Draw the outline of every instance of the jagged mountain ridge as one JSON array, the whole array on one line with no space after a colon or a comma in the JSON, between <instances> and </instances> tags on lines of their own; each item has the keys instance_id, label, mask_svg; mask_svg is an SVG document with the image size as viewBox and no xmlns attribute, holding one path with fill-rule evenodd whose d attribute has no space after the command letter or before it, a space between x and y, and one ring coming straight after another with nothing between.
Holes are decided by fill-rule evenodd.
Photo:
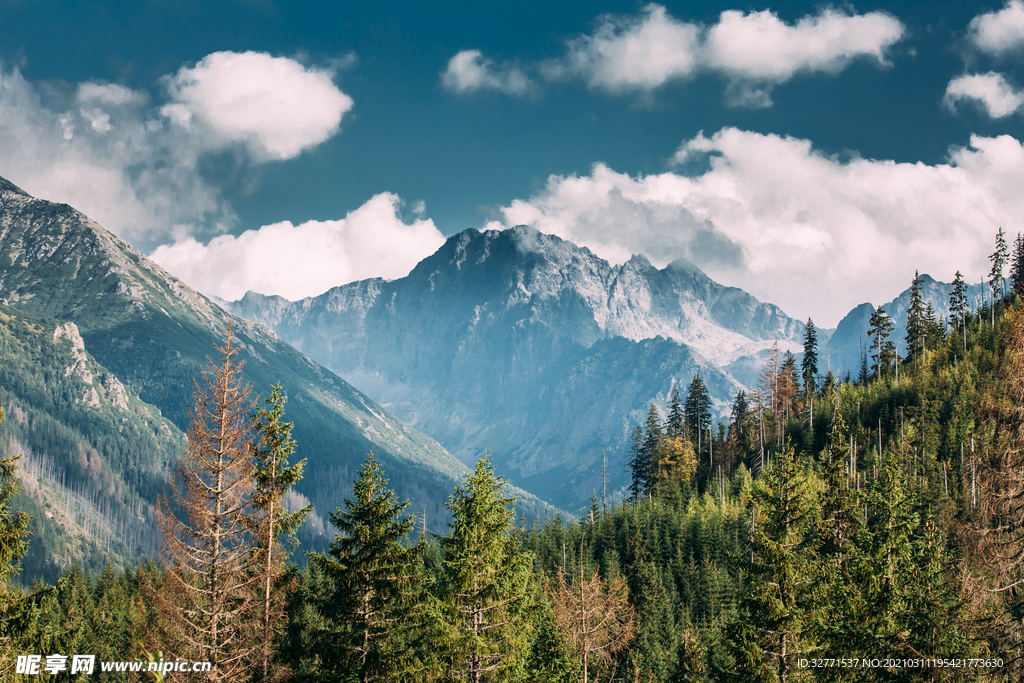
<instances>
[{"instance_id":1,"label":"jagged mountain ridge","mask_svg":"<svg viewBox=\"0 0 1024 683\"><path fill-rule=\"evenodd\" d=\"M297 302L251 293L228 305L233 312L273 328L278 335L333 370L464 459L483 444L489 447L515 482L557 504L578 505L600 483L602 450L614 457L613 483L625 483L620 467L626 435L650 399L664 402L673 384L687 385L700 372L709 386L720 416L777 339L784 350L799 350L805 325L738 289L720 285L683 259L658 270L639 254L618 267L571 243L522 226L502 231L467 230L448 239L438 251L418 264L408 276L392 281L373 279L355 282ZM732 367L743 381L729 374Z\"/></svg>"},{"instance_id":2,"label":"jagged mountain ridge","mask_svg":"<svg viewBox=\"0 0 1024 683\"><path fill-rule=\"evenodd\" d=\"M218 357L213 344L222 342L224 329L231 323L246 364L244 375L258 393L268 394L273 383L280 382L289 398L287 417L295 422L294 435L300 446L296 457L308 457L305 479L296 488L324 515L342 502L363 458L371 449L379 456L400 497L414 499L416 511L425 511L430 528L441 530L448 515L444 505L454 485L460 483L466 467L432 439L409 427L330 371L306 358L267 329L229 314L149 260L143 254L69 206L30 197L7 182L0 189L0 298L31 315L76 323L87 350L122 381L129 392L158 407L179 428L186 429L193 380L207 365L206 356ZM551 510L527 494L519 505L532 518Z\"/></svg>"}]
</instances>

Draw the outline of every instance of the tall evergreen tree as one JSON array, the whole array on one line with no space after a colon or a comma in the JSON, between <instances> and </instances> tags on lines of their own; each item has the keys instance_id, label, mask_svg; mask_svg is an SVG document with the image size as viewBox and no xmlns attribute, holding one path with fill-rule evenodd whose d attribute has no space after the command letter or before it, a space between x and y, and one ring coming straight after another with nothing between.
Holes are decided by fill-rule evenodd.
<instances>
[{"instance_id":1,"label":"tall evergreen tree","mask_svg":"<svg viewBox=\"0 0 1024 683\"><path fill-rule=\"evenodd\" d=\"M731 421L736 427L738 433L741 437L745 436L745 425L748 419L749 405L745 392L741 390L737 394L732 406L731 413Z\"/></svg>"},{"instance_id":2,"label":"tall evergreen tree","mask_svg":"<svg viewBox=\"0 0 1024 683\"><path fill-rule=\"evenodd\" d=\"M644 493L649 492L657 481L661 447L664 437L661 426L661 416L655 404L651 403L645 423L644 439L641 448L641 453L644 470Z\"/></svg>"},{"instance_id":3,"label":"tall evergreen tree","mask_svg":"<svg viewBox=\"0 0 1024 683\"><path fill-rule=\"evenodd\" d=\"M712 403L706 386L699 374L695 374L689 386L684 409L687 423L697 434L690 435L695 437L698 461L701 457L703 444L707 441L706 437L712 421L711 412Z\"/></svg>"},{"instance_id":4,"label":"tall evergreen tree","mask_svg":"<svg viewBox=\"0 0 1024 683\"><path fill-rule=\"evenodd\" d=\"M344 506L329 516L337 531L327 556L311 552L309 561L331 579L332 589L322 596L319 606L329 625L320 635L319 649L324 665L323 675L334 681L357 681L361 683L411 680L418 668L410 643L418 620L417 596L424 577L415 568L423 546L406 547L406 541L415 524L415 519L401 515L408 504L397 499L371 452L365 459L353 488L354 499L344 499Z\"/></svg>"},{"instance_id":5,"label":"tall evergreen tree","mask_svg":"<svg viewBox=\"0 0 1024 683\"><path fill-rule=\"evenodd\" d=\"M21 488L16 475L17 457L0 458L0 677L7 679L8 673L13 681L14 673L6 671L13 666L14 655L20 654L13 639L23 634L17 620L13 618L15 611L19 611L21 599L20 591L9 584L18 571L20 560L28 550L27 537L29 533L30 516L23 512L14 512L11 508L12 500ZM0 423L4 418L3 406L0 405Z\"/></svg>"},{"instance_id":6,"label":"tall evergreen tree","mask_svg":"<svg viewBox=\"0 0 1024 683\"><path fill-rule=\"evenodd\" d=\"M917 270L915 274L910 291L910 299L907 311L907 317L905 341L906 349L906 358L908 362L913 361L923 353L924 342L927 331L926 309L922 296L922 282Z\"/></svg>"},{"instance_id":7,"label":"tall evergreen tree","mask_svg":"<svg viewBox=\"0 0 1024 683\"><path fill-rule=\"evenodd\" d=\"M817 383L818 367L817 332L812 319L808 318L803 341L803 355L801 361L801 375L804 385L805 394L809 396L814 392Z\"/></svg>"},{"instance_id":8,"label":"tall evergreen tree","mask_svg":"<svg viewBox=\"0 0 1024 683\"><path fill-rule=\"evenodd\" d=\"M790 681L800 679L804 673L795 665L796 660L814 651L814 645L807 635L810 613L813 609L815 538L813 530L816 501L808 485L807 476L788 442L783 452L777 456L753 488L750 505L749 574L736 619L731 626L731 639L740 679L747 681Z\"/></svg>"},{"instance_id":9,"label":"tall evergreen tree","mask_svg":"<svg viewBox=\"0 0 1024 683\"><path fill-rule=\"evenodd\" d=\"M1009 252L1002 228L1000 227L997 234L995 244L995 250L989 257L991 268L989 276L989 282L992 292L993 307L995 306L995 302L1002 297L1005 287L1004 269L1009 259Z\"/></svg>"},{"instance_id":10,"label":"tall evergreen tree","mask_svg":"<svg viewBox=\"0 0 1024 683\"><path fill-rule=\"evenodd\" d=\"M631 476L630 485L630 492L632 500L636 501L647 490L648 482L649 464L644 455L643 442L643 431L638 424L630 436L630 451L628 464Z\"/></svg>"},{"instance_id":11,"label":"tall evergreen tree","mask_svg":"<svg viewBox=\"0 0 1024 683\"><path fill-rule=\"evenodd\" d=\"M1024 236L1019 231L1014 241L1013 252L1010 265L1010 285L1011 291L1019 295L1024 294Z\"/></svg>"},{"instance_id":12,"label":"tall evergreen tree","mask_svg":"<svg viewBox=\"0 0 1024 683\"><path fill-rule=\"evenodd\" d=\"M28 548L27 537L29 533L30 516L21 511L15 512L11 509L12 500L18 493L21 487L16 475L17 461L21 456L12 456L0 459L0 606L5 604L4 593L6 585L18 571L20 559L24 556ZM0 405L0 423L4 418L3 406Z\"/></svg>"},{"instance_id":13,"label":"tall evergreen tree","mask_svg":"<svg viewBox=\"0 0 1024 683\"><path fill-rule=\"evenodd\" d=\"M967 285L961 273L957 271L953 282L952 289L949 299L950 311L950 322L958 329L962 328L966 323L967 303Z\"/></svg>"},{"instance_id":14,"label":"tall evergreen tree","mask_svg":"<svg viewBox=\"0 0 1024 683\"><path fill-rule=\"evenodd\" d=\"M283 576L288 555L294 546L294 535L313 506L289 513L282 504L283 497L302 477L305 459L289 467L288 459L297 446L291 436L292 424L283 420L286 399L279 384L273 387L271 396L265 400L265 407L259 407L251 419L256 441L253 449L255 489L252 502L257 514L257 527L261 568L263 573L262 624L259 681L270 681L272 676L273 645L285 623L284 595L278 584Z\"/></svg>"},{"instance_id":15,"label":"tall evergreen tree","mask_svg":"<svg viewBox=\"0 0 1024 683\"><path fill-rule=\"evenodd\" d=\"M667 436L670 437L684 436L684 426L685 416L682 401L679 392L678 385L674 384L671 392L668 410L668 414L666 426Z\"/></svg>"},{"instance_id":16,"label":"tall evergreen tree","mask_svg":"<svg viewBox=\"0 0 1024 683\"><path fill-rule=\"evenodd\" d=\"M871 357L875 362L875 370L876 378L888 373L896 354L895 347L890 338L894 326L891 318L883 308L879 307L874 311L869 320L869 328L867 333L872 339L871 348L873 352Z\"/></svg>"},{"instance_id":17,"label":"tall evergreen tree","mask_svg":"<svg viewBox=\"0 0 1024 683\"><path fill-rule=\"evenodd\" d=\"M532 635L532 622L529 617L532 601L531 571L533 562L530 554L522 550L513 532L514 500L503 494L505 480L496 476L488 455L479 460L463 486L458 486L447 504L453 515L449 535L441 539L443 559L437 606L444 635L443 656L449 680L474 682L515 680L522 677Z\"/></svg>"}]
</instances>

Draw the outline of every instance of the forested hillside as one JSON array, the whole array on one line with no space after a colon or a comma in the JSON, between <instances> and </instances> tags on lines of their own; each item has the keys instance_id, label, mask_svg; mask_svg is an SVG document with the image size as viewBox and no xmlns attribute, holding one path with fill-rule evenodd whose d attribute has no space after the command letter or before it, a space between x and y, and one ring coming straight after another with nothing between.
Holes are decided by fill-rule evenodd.
<instances>
[{"instance_id":1,"label":"forested hillside","mask_svg":"<svg viewBox=\"0 0 1024 683\"><path fill-rule=\"evenodd\" d=\"M448 502L453 521L444 535L423 536L373 458L367 459L351 494L338 494L334 543L303 570L281 568L274 585L282 600L273 645L275 667L297 680L621 680L625 681L956 680L983 674L1016 681L1022 669L1021 599L1014 587L1022 577L1021 454L1024 426L1024 313L1013 291L994 307L971 312L958 300L948 329L930 319L925 306L911 306L906 356L897 360L884 314L874 318L870 359L858 381L841 382L817 372L812 331L801 369L790 356L769 364L755 393L737 397L732 424L708 432L699 383L674 396L664 420L654 407L634 435L632 453L618 454L609 466L631 466L633 497L613 507L596 490L590 510L578 520L555 519L531 529L515 522L514 509L485 458ZM26 596L6 590L5 613L18 615L19 630L3 634L18 651L95 651L126 660L168 647L166 602L157 598L172 566L151 563L127 573L108 568L95 578L75 567L52 586L36 585ZM179 645L176 656L204 657Z\"/></svg>"}]
</instances>

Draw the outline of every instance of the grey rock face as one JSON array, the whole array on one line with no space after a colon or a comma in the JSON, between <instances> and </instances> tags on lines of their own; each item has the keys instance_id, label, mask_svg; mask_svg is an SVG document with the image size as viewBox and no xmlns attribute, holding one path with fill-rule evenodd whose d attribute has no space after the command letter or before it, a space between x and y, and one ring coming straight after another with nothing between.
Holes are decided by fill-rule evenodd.
<instances>
[{"instance_id":1,"label":"grey rock face","mask_svg":"<svg viewBox=\"0 0 1024 683\"><path fill-rule=\"evenodd\" d=\"M720 416L742 386L724 367L760 364L759 356L778 339L782 349L798 350L805 325L738 289L717 284L695 266L681 259L660 270L640 255L617 267L570 242L523 227L502 231L466 231L450 238L436 253L421 262L408 276L391 282L378 279L355 282L297 302L251 293L229 306L234 313L263 324L468 462L486 446L514 482L561 506L579 505L600 484L602 451L608 451L614 485L626 482L621 466L627 433L652 399L663 403L675 383L685 388L698 371L708 384Z\"/></svg>"}]
</instances>

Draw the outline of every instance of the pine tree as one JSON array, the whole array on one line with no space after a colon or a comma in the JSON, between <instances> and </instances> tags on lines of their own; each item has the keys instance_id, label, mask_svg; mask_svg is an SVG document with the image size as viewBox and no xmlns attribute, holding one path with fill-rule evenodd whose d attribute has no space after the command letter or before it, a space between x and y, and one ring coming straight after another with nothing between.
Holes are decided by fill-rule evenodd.
<instances>
[{"instance_id":1,"label":"pine tree","mask_svg":"<svg viewBox=\"0 0 1024 683\"><path fill-rule=\"evenodd\" d=\"M0 674L6 675L8 667L13 665L13 655L22 653L13 651L17 643L11 640L23 635L14 616L14 611L20 611L22 601L20 591L10 586L11 578L18 573L20 560L28 550L27 537L29 533L30 516L23 512L11 511L11 502L21 488L16 475L17 457L0 458ZM0 423L4 418L3 406L0 405Z\"/></svg>"},{"instance_id":2,"label":"pine tree","mask_svg":"<svg viewBox=\"0 0 1024 683\"><path fill-rule=\"evenodd\" d=\"M806 397L812 395L816 387L818 372L817 335L816 329L812 320L809 317L806 325L803 343L803 355L801 361L801 375L803 379L805 393Z\"/></svg>"},{"instance_id":3,"label":"pine tree","mask_svg":"<svg viewBox=\"0 0 1024 683\"><path fill-rule=\"evenodd\" d=\"M631 476L630 487L630 493L633 501L637 501L642 493L647 490L649 466L644 456L643 443L643 433L641 428L638 424L630 436L630 452L628 464Z\"/></svg>"},{"instance_id":4,"label":"pine tree","mask_svg":"<svg viewBox=\"0 0 1024 683\"><path fill-rule=\"evenodd\" d=\"M283 591L274 590L284 573L288 554L293 547L293 536L310 510L311 505L289 514L282 504L283 497L302 477L305 460L289 467L288 460L296 445L291 436L292 423L283 422L285 398L279 384L273 387L271 395L252 417L252 426L258 438L253 451L255 467L254 474L256 489L252 502L257 514L256 521L263 578L261 651L260 660L261 681L271 681L272 649L285 620Z\"/></svg>"},{"instance_id":5,"label":"pine tree","mask_svg":"<svg viewBox=\"0 0 1024 683\"><path fill-rule=\"evenodd\" d=\"M319 600L319 611L330 625L321 633L317 646L324 661L323 674L331 680L356 680L360 683L411 680L418 667L410 643L419 618L418 593L424 577L414 569L424 546L406 547L407 537L415 525L414 517L401 516L409 501L399 502L371 452L364 461L353 489L354 499L344 499L345 506L330 514L331 523L339 532L331 543L329 556L311 552L309 561L330 580L332 588Z\"/></svg>"},{"instance_id":6,"label":"pine tree","mask_svg":"<svg viewBox=\"0 0 1024 683\"><path fill-rule=\"evenodd\" d=\"M651 403L646 420L644 438L641 448L641 454L644 470L644 484L643 493L650 492L658 478L659 472L660 453L664 437L662 432L660 414L655 404Z\"/></svg>"},{"instance_id":7,"label":"pine tree","mask_svg":"<svg viewBox=\"0 0 1024 683\"><path fill-rule=\"evenodd\" d=\"M906 358L908 362L915 360L922 355L925 336L927 332L926 310L922 295L922 282L916 270L910 291L910 300L908 304L905 342L906 346Z\"/></svg>"},{"instance_id":8,"label":"pine tree","mask_svg":"<svg viewBox=\"0 0 1024 683\"><path fill-rule=\"evenodd\" d=\"M991 264L991 268L989 276L989 282L992 292L993 307L995 306L995 302L1001 298L1004 293L1005 285L1004 270L1009 258L1009 252L1002 228L999 228L996 238L994 251L989 257Z\"/></svg>"},{"instance_id":9,"label":"pine tree","mask_svg":"<svg viewBox=\"0 0 1024 683\"><path fill-rule=\"evenodd\" d=\"M884 309L880 307L874 311L869 320L868 336L873 338L870 348L874 351L871 356L875 361L875 376L880 377L888 373L895 357L895 347L889 336L893 329L893 322Z\"/></svg>"},{"instance_id":10,"label":"pine tree","mask_svg":"<svg viewBox=\"0 0 1024 683\"><path fill-rule=\"evenodd\" d=\"M1024 294L1024 236L1019 231L1014 242L1013 254L1010 265L1010 283L1011 291L1018 295Z\"/></svg>"},{"instance_id":11,"label":"pine tree","mask_svg":"<svg viewBox=\"0 0 1024 683\"><path fill-rule=\"evenodd\" d=\"M679 392L678 385L674 384L671 392L668 410L668 415L666 429L668 437L684 436L684 426L685 416L683 407Z\"/></svg>"},{"instance_id":12,"label":"pine tree","mask_svg":"<svg viewBox=\"0 0 1024 683\"><path fill-rule=\"evenodd\" d=\"M688 389L684 410L687 423L695 432L696 442L698 460L701 456L704 442L712 421L711 412L712 403L706 386L699 374L695 374Z\"/></svg>"},{"instance_id":13,"label":"pine tree","mask_svg":"<svg viewBox=\"0 0 1024 683\"><path fill-rule=\"evenodd\" d=\"M503 494L504 480L496 476L489 457L485 454L478 462L463 486L457 487L447 505L453 516L448 536L441 538L443 559L437 606L444 635L443 657L450 680L471 682L516 680L521 677L532 635L532 622L529 618L532 591L531 582L532 556L521 549L513 531L514 510L509 506L515 501Z\"/></svg>"},{"instance_id":14,"label":"pine tree","mask_svg":"<svg viewBox=\"0 0 1024 683\"><path fill-rule=\"evenodd\" d=\"M749 566L745 592L741 597L737 618L731 625L731 640L741 679L748 681L789 681L809 678L809 674L795 666L796 659L813 651L814 645L807 636L810 612L815 608L813 600L815 540L813 532L815 500L809 489L807 478L789 443L759 479L753 490L750 505Z\"/></svg>"},{"instance_id":15,"label":"pine tree","mask_svg":"<svg viewBox=\"0 0 1024 683\"><path fill-rule=\"evenodd\" d=\"M20 484L16 475L17 461L21 456L14 456L0 459L0 600L0 604L6 604L3 593L7 584L18 571L20 560L28 550L28 544L26 537L30 534L29 525L31 517L23 512L12 512L10 503L20 490ZM0 405L0 423L4 418L3 406Z\"/></svg>"},{"instance_id":16,"label":"pine tree","mask_svg":"<svg viewBox=\"0 0 1024 683\"><path fill-rule=\"evenodd\" d=\"M250 508L253 485L249 416L255 404L250 398L251 386L241 384L240 373L244 363L235 359L237 352L229 325L224 346L214 346L224 358L220 366L209 360L210 370L203 371L203 386L196 381L186 455L179 464L171 488L174 507L162 496L157 516L163 536L163 553L166 576L164 589L151 596L163 612L165 636L172 644L174 655L212 663L211 681L237 681L249 673L259 654L259 623L256 588L262 576ZM183 520L175 510L184 510Z\"/></svg>"},{"instance_id":17,"label":"pine tree","mask_svg":"<svg viewBox=\"0 0 1024 683\"><path fill-rule=\"evenodd\" d=\"M951 322L958 329L964 326L966 322L967 302L967 286L961 273L957 270L954 280L951 293L949 299Z\"/></svg>"}]
</instances>

